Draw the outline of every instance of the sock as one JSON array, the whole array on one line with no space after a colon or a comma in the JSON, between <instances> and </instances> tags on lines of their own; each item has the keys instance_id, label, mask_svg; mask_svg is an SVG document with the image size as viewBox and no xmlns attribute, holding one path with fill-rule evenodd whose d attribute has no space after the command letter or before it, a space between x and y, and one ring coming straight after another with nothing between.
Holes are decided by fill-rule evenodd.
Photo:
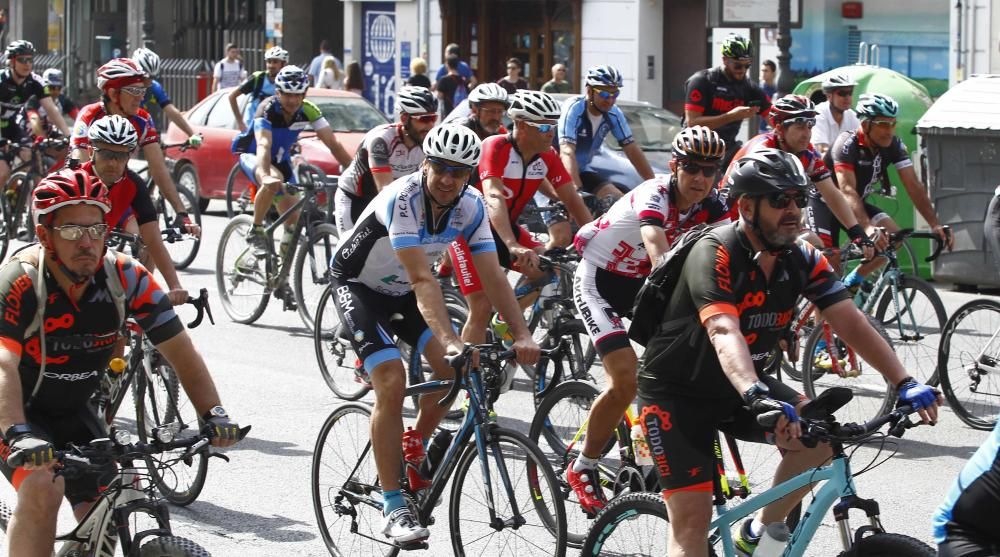
<instances>
[{"instance_id":1,"label":"sock","mask_svg":"<svg viewBox=\"0 0 1000 557\"><path fill-rule=\"evenodd\" d=\"M383 491L383 499L384 503L383 508L383 516L389 516L394 511L405 506L405 502L400 489L388 491Z\"/></svg>"},{"instance_id":2,"label":"sock","mask_svg":"<svg viewBox=\"0 0 1000 557\"><path fill-rule=\"evenodd\" d=\"M573 466L573 472L579 473L585 470L593 470L598 466L599 459L595 458L590 458L580 454L576 459Z\"/></svg>"},{"instance_id":3,"label":"sock","mask_svg":"<svg viewBox=\"0 0 1000 557\"><path fill-rule=\"evenodd\" d=\"M758 538L762 535L765 526L759 519L755 517L752 521L750 525L750 533L753 537Z\"/></svg>"}]
</instances>

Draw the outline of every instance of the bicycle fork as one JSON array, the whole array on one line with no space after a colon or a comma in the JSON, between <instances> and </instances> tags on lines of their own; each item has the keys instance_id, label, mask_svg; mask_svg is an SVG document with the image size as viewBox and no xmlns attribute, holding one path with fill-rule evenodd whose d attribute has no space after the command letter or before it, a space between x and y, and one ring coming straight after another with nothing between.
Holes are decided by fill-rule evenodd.
<instances>
[{"instance_id":1,"label":"bicycle fork","mask_svg":"<svg viewBox=\"0 0 1000 557\"><path fill-rule=\"evenodd\" d=\"M880 520L879 506L876 500L860 498L856 495L848 495L842 497L840 501L832 508L841 541L845 551L849 551L855 543L859 542L863 535L869 531L878 532L885 532ZM869 525L860 528L852 535L849 519L849 509L859 509L864 511L869 520Z\"/></svg>"},{"instance_id":2,"label":"bicycle fork","mask_svg":"<svg viewBox=\"0 0 1000 557\"><path fill-rule=\"evenodd\" d=\"M487 503L490 513L490 527L499 532L508 527L517 530L527 522L520 512L520 508L516 500L509 474L498 441L487 439L491 436L488 430L493 428L493 424L487 423L481 423L475 425L475 436L477 450L485 487ZM489 459L487 443L492 451L499 477L511 506L512 517L504 520L497 515L489 468Z\"/></svg>"}]
</instances>

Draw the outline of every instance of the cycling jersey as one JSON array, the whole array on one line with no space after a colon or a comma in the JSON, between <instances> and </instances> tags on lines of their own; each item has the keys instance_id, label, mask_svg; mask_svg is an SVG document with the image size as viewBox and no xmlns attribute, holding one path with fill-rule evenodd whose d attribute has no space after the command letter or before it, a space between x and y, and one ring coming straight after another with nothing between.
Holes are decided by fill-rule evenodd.
<instances>
[{"instance_id":1,"label":"cycling jersey","mask_svg":"<svg viewBox=\"0 0 1000 557\"><path fill-rule=\"evenodd\" d=\"M496 251L490 231L483 198L479 192L467 187L458 203L435 223L430 215L423 185L425 177L418 172L398 179L381 191L362 213L353 229L347 235L342 236L331 262L333 279L359 283L379 293L391 296L402 296L412 291L412 286L402 264L394 252L406 248L421 247L430 262L435 262L452 241L462 237L467 241L473 254Z\"/></svg>"},{"instance_id":2,"label":"cycling jersey","mask_svg":"<svg viewBox=\"0 0 1000 557\"><path fill-rule=\"evenodd\" d=\"M945 500L933 515L932 521L935 540L940 545L954 538L964 538L973 540L980 545L1000 547L1000 534L997 530L997 518L1000 514L1000 421L989 436L968 461L951 487Z\"/></svg>"},{"instance_id":3,"label":"cycling jersey","mask_svg":"<svg viewBox=\"0 0 1000 557\"><path fill-rule=\"evenodd\" d=\"M862 129L841 133L823 158L826 166L836 171L850 171L854 173L857 194L863 199L875 191L875 184L881 182L883 187L889 187L887 170L890 163L898 170L911 167L912 163L907 149L898 136L894 136L889 146L885 148L875 147L873 153ZM833 178L836 183L835 174Z\"/></svg>"},{"instance_id":4,"label":"cycling jersey","mask_svg":"<svg viewBox=\"0 0 1000 557\"><path fill-rule=\"evenodd\" d=\"M735 168L735 161L751 153L767 148L779 149L783 150L776 134L772 131L767 133L757 135L746 142L735 154L720 183L723 185L727 184L729 175ZM811 143L807 148L796 154L802 164L806 174L814 184L832 177L832 173L824 162L820 154L815 149ZM809 188L813 195L819 195L815 188Z\"/></svg>"},{"instance_id":5,"label":"cycling jersey","mask_svg":"<svg viewBox=\"0 0 1000 557\"><path fill-rule=\"evenodd\" d=\"M111 211L106 215L105 222L112 227L120 227L128 216L134 215L138 225L157 221L157 214L144 180L131 170L126 170L122 177L117 181L109 186L109 199L111 203ZM81 165L91 176L97 177L92 160Z\"/></svg>"},{"instance_id":6,"label":"cycling jersey","mask_svg":"<svg viewBox=\"0 0 1000 557\"><path fill-rule=\"evenodd\" d=\"M41 414L55 416L75 413L86 404L100 383L100 378L111 357L120 329L119 314L102 264L93 278L87 283L82 298L73 302L47 270L44 274L46 296L45 305L46 348L47 364L40 387L31 404L32 410ZM0 322L0 345L19 358L19 372L23 402L27 402L37 382L41 355L37 330L26 337L27 329L36 316L38 304L32 280L18 260L10 260L0 271L0 308L4 317ZM123 254L117 254L116 269L126 294L125 306L126 314L135 319L155 345L167 340L182 332L183 327L173 310L169 300L148 271L133 259Z\"/></svg>"},{"instance_id":7,"label":"cycling jersey","mask_svg":"<svg viewBox=\"0 0 1000 557\"><path fill-rule=\"evenodd\" d=\"M13 142L19 141L22 136L21 129L17 124L17 117L22 107L30 97L35 96L41 97L46 95L41 77L33 72L19 85L15 80L13 72L10 68L4 68L0 73L0 136Z\"/></svg>"},{"instance_id":8,"label":"cycling jersey","mask_svg":"<svg viewBox=\"0 0 1000 557\"><path fill-rule=\"evenodd\" d=\"M163 108L172 103L172 102L165 90L159 82L154 79L148 88L145 96L139 106L144 110L153 105L157 105L161 108Z\"/></svg>"},{"instance_id":9,"label":"cycling jersey","mask_svg":"<svg viewBox=\"0 0 1000 557\"><path fill-rule=\"evenodd\" d=\"M87 149L90 145L88 131L91 124L102 117L109 115L103 102L97 102L86 106L81 110L72 131L71 148L78 149ZM139 108L136 115L127 117L134 127L139 137L138 145L140 149L148 145L159 142L159 135L152 118L147 111Z\"/></svg>"},{"instance_id":10,"label":"cycling jersey","mask_svg":"<svg viewBox=\"0 0 1000 557\"><path fill-rule=\"evenodd\" d=\"M566 99L563 103L557 129L560 144L572 144L576 146L576 155L579 172L594 171L590 167L593 158L602 145L607 134L611 133L622 147L634 142L633 134L623 113L617 105L613 105L610 110L597 116L590 114L588 110L588 101L586 96L578 96Z\"/></svg>"},{"instance_id":11,"label":"cycling jersey","mask_svg":"<svg viewBox=\"0 0 1000 557\"><path fill-rule=\"evenodd\" d=\"M295 113L287 120L276 96L275 96L264 100L259 106L252 124L246 131L239 134L233 140L233 152L256 153L256 143L255 130L259 129L271 131L271 162L290 161L292 148L297 140L300 133L310 126L316 131L330 127L317 106L306 99Z\"/></svg>"},{"instance_id":12,"label":"cycling jersey","mask_svg":"<svg viewBox=\"0 0 1000 557\"><path fill-rule=\"evenodd\" d=\"M574 245L583 258L597 267L626 277L639 278L648 276L651 266L643 241L640 228L647 225L657 226L664 229L668 244L672 244L675 239L686 230L698 224L724 222L729 220L729 207L720 197L718 189L712 188L706 199L682 213L676 207L676 182L674 178L658 177L644 182L617 201L604 215L581 228L574 237Z\"/></svg>"},{"instance_id":13,"label":"cycling jersey","mask_svg":"<svg viewBox=\"0 0 1000 557\"><path fill-rule=\"evenodd\" d=\"M724 114L739 106L750 106L752 102L760 106L759 116L765 116L771 106L770 99L759 87L748 78L737 81L731 80L726 74L722 66L697 71L685 83L686 91L684 110L698 113L708 117ZM737 120L715 128L716 133L726 142L728 148L735 150L736 137L744 120Z\"/></svg>"},{"instance_id":14,"label":"cycling jersey","mask_svg":"<svg viewBox=\"0 0 1000 557\"><path fill-rule=\"evenodd\" d=\"M41 120L41 124L47 135L51 135L59 131L49 119L46 109L42 105L40 100L46 97L31 96L25 103L18 117L22 130L25 134L33 135L34 133L30 125L30 117L35 113ZM71 119L75 119L79 112L78 107L67 97L62 94L53 99L54 104L59 108L63 116Z\"/></svg>"},{"instance_id":15,"label":"cycling jersey","mask_svg":"<svg viewBox=\"0 0 1000 557\"><path fill-rule=\"evenodd\" d=\"M568 185L572 188L572 180L555 150L551 147L527 161L523 160L522 156L515 144L512 134L492 136L483 141L482 152L479 165L479 175L481 183L490 178L497 178L502 181L505 201L511 224L515 223L526 205L531 200L543 179L548 179L554 188L558 189Z\"/></svg>"},{"instance_id":16,"label":"cycling jersey","mask_svg":"<svg viewBox=\"0 0 1000 557\"><path fill-rule=\"evenodd\" d=\"M394 180L417 171L424 158L422 147L418 144L411 148L407 146L404 140L403 123L391 123L378 126L366 133L352 161L343 172L339 181L339 187L348 193L360 199L370 200L378 193L373 174L380 173L389 173Z\"/></svg>"},{"instance_id":17,"label":"cycling jersey","mask_svg":"<svg viewBox=\"0 0 1000 557\"><path fill-rule=\"evenodd\" d=\"M275 95L276 91L274 83L266 71L256 71L238 87L240 94L250 95L243 112L243 120L249 126L256 113L261 101Z\"/></svg>"}]
</instances>

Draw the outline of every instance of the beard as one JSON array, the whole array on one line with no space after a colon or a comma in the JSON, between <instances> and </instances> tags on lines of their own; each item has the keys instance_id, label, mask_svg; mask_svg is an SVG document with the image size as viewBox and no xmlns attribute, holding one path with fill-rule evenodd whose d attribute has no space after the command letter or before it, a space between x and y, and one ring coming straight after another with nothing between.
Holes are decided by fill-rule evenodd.
<instances>
[{"instance_id":1,"label":"beard","mask_svg":"<svg viewBox=\"0 0 1000 557\"><path fill-rule=\"evenodd\" d=\"M799 217L786 216L784 214L777 223L773 224L760 223L760 231L762 236L769 244L785 248L791 248L796 242L800 233Z\"/></svg>"}]
</instances>

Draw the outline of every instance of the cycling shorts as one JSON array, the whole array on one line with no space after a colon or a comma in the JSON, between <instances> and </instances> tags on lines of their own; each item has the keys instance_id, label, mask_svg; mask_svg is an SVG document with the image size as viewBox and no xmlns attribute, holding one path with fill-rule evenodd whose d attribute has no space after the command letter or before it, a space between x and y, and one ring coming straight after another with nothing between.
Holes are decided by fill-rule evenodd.
<instances>
[{"instance_id":1,"label":"cycling shorts","mask_svg":"<svg viewBox=\"0 0 1000 557\"><path fill-rule=\"evenodd\" d=\"M450 244L449 249L452 263L455 270L459 288L463 295L467 295L481 291L483 287L475 267L469 247L464 238L460 238ZM520 272L520 265L512 264L510 253L507 247L493 230L494 241L496 245L496 253L501 266L508 269ZM514 226L513 230L518 244L530 249L544 245L535 240L527 230L520 226Z\"/></svg>"},{"instance_id":2,"label":"cycling shorts","mask_svg":"<svg viewBox=\"0 0 1000 557\"><path fill-rule=\"evenodd\" d=\"M742 401L735 396L723 399L702 399L678 395L651 400L640 396L639 402L640 419L665 498L677 491L712 491L716 459L713 447L717 431L728 433L743 441L774 444L773 434L758 424L755 418L743 405ZM795 405L805 399L802 395L770 376L762 376L761 380L769 386L771 397Z\"/></svg>"},{"instance_id":3,"label":"cycling shorts","mask_svg":"<svg viewBox=\"0 0 1000 557\"><path fill-rule=\"evenodd\" d=\"M645 279L628 277L600 268L585 260L581 260L576 270L573 285L573 293L574 301L598 354L602 358L613 351L631 346L622 317L631 317L634 301Z\"/></svg>"},{"instance_id":4,"label":"cycling shorts","mask_svg":"<svg viewBox=\"0 0 1000 557\"><path fill-rule=\"evenodd\" d=\"M108 436L107 427L88 404L77 412L57 417L28 412L26 416L35 436L49 441L56 450L64 450L69 442L84 446L94 439ZM117 471L115 463L107 463L101 472L88 473L74 479L66 478L65 485L65 496L71 505L75 506L81 503L94 501L98 495L113 479ZM0 440L0 469L16 490L32 471L28 471L23 468L12 468L5 463L10 450L4 441Z\"/></svg>"},{"instance_id":5,"label":"cycling shorts","mask_svg":"<svg viewBox=\"0 0 1000 557\"><path fill-rule=\"evenodd\" d=\"M349 334L354 351L369 374L379 365L387 361L401 359L401 354L393 338L393 334L422 353L425 346L432 336L431 331L422 316L418 307L415 293L411 292L401 296L380 294L357 282L349 281L333 281L332 285L334 300L339 318ZM392 320L395 314L404 317L400 320Z\"/></svg>"},{"instance_id":6,"label":"cycling shorts","mask_svg":"<svg viewBox=\"0 0 1000 557\"><path fill-rule=\"evenodd\" d=\"M351 194L340 188L338 188L335 194L334 215L335 224L338 230L340 237L345 237L349 231L353 228L358 219L371 200L365 200Z\"/></svg>"},{"instance_id":7,"label":"cycling shorts","mask_svg":"<svg viewBox=\"0 0 1000 557\"><path fill-rule=\"evenodd\" d=\"M955 526L949 524L947 539L938 546L938 557L997 557L1000 553L1000 545L993 541L983 539L973 532L966 532Z\"/></svg>"},{"instance_id":8,"label":"cycling shorts","mask_svg":"<svg viewBox=\"0 0 1000 557\"><path fill-rule=\"evenodd\" d=\"M839 238L841 230L846 230L822 199L810 196L808 202L805 213L805 227L817 234L821 240L824 248L839 248ZM890 217L881 209L866 202L864 206L865 212L868 216L871 223L875 225Z\"/></svg>"},{"instance_id":9,"label":"cycling shorts","mask_svg":"<svg viewBox=\"0 0 1000 557\"><path fill-rule=\"evenodd\" d=\"M256 153L242 153L239 158L239 164L244 173L251 182L255 184L257 183L255 172L257 165ZM289 159L277 162L272 159L271 166L279 171L284 182L295 184L297 181ZM276 197L282 195L283 191L277 191Z\"/></svg>"}]
</instances>

